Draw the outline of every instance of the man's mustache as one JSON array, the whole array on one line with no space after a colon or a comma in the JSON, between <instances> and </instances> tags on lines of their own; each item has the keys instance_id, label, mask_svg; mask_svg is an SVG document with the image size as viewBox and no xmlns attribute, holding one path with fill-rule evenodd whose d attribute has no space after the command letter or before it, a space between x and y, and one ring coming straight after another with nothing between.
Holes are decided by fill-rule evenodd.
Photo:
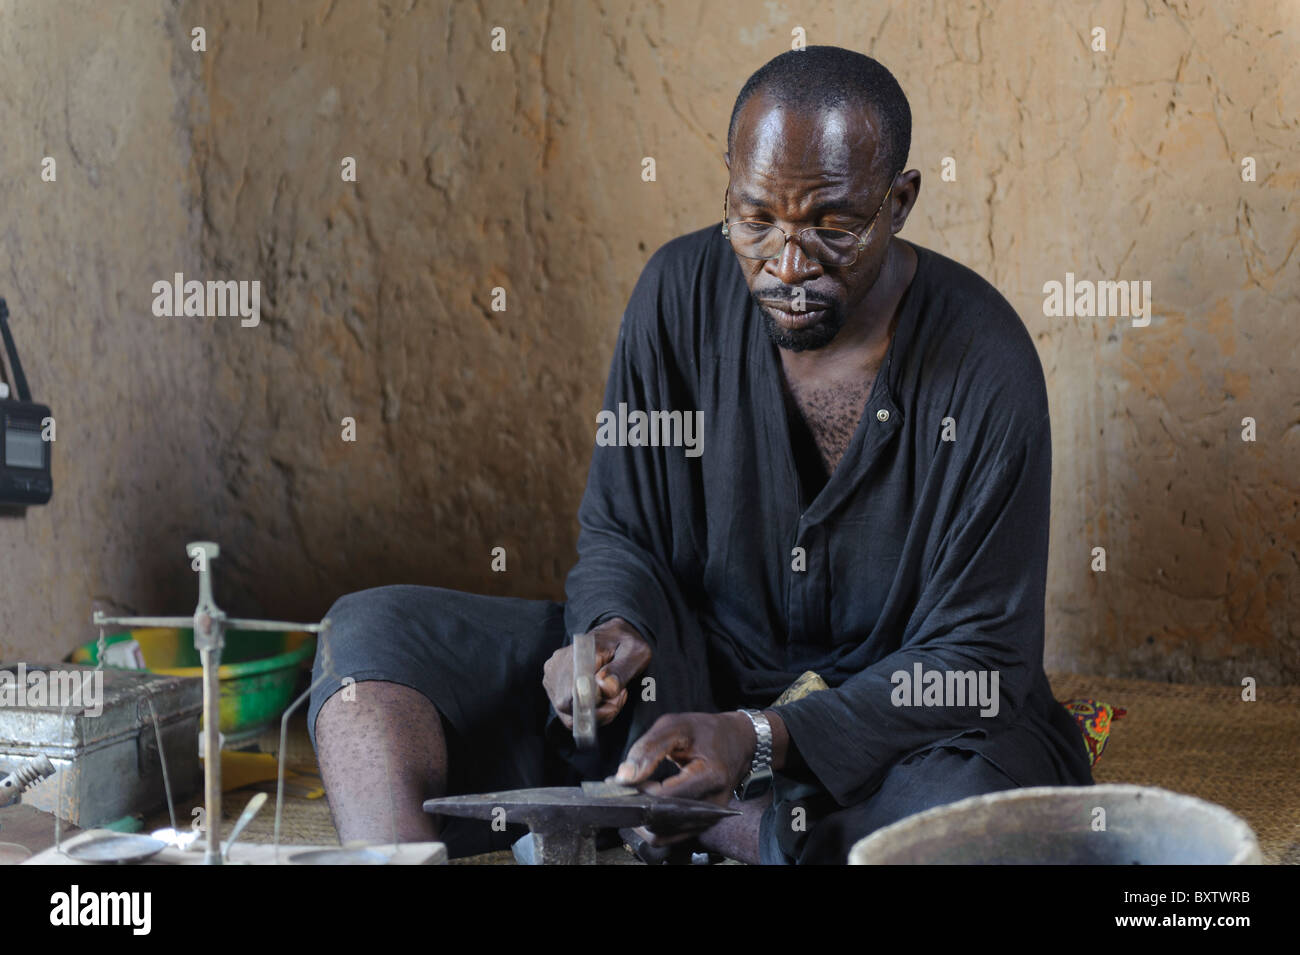
<instances>
[{"instance_id":1,"label":"man's mustache","mask_svg":"<svg viewBox=\"0 0 1300 955\"><path fill-rule=\"evenodd\" d=\"M760 303L776 307L784 307L788 310L793 310L792 306L796 299L796 290L784 287L769 289L764 289L761 294L755 296ZM802 307L807 310L833 307L835 303L831 301L824 301L817 297L810 295L805 290L803 294Z\"/></svg>"}]
</instances>

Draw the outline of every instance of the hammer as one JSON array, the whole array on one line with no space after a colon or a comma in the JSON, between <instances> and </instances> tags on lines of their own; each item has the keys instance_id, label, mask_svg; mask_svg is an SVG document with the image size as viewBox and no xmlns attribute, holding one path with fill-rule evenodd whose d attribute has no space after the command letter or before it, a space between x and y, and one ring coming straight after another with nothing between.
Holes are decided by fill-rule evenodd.
<instances>
[{"instance_id":1,"label":"hammer","mask_svg":"<svg viewBox=\"0 0 1300 955\"><path fill-rule=\"evenodd\" d=\"M595 677L596 668L595 638L591 631L573 636L573 673L574 681L573 704L573 736L578 749L593 749L596 744L596 710L598 694Z\"/></svg>"}]
</instances>

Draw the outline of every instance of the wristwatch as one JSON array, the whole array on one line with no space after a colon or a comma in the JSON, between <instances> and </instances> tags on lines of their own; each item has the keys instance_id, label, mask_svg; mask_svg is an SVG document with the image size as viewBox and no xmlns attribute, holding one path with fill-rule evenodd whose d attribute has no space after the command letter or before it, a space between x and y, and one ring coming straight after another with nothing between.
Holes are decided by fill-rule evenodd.
<instances>
[{"instance_id":1,"label":"wristwatch","mask_svg":"<svg viewBox=\"0 0 1300 955\"><path fill-rule=\"evenodd\" d=\"M760 711L752 709L740 709L753 723L757 739L755 750L748 775L742 780L734 791L735 798L743 801L756 798L765 794L772 785L773 775L771 766L772 756L772 733L771 726L766 716Z\"/></svg>"}]
</instances>

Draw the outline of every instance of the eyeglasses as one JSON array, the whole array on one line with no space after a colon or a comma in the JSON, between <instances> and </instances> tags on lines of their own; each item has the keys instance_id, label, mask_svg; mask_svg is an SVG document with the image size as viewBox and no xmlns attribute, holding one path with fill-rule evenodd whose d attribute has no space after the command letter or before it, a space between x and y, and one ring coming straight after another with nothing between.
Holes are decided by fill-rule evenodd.
<instances>
[{"instance_id":1,"label":"eyeglasses","mask_svg":"<svg viewBox=\"0 0 1300 955\"><path fill-rule=\"evenodd\" d=\"M865 248L874 225L892 190L892 182L870 222L865 236L843 229L819 227L802 229L797 233L787 233L769 222L745 219L727 222L729 189L724 191L724 212L722 230L737 254L745 258L761 260L773 260L780 257L788 240L796 237L805 255L814 263L835 267L847 267L854 263Z\"/></svg>"}]
</instances>

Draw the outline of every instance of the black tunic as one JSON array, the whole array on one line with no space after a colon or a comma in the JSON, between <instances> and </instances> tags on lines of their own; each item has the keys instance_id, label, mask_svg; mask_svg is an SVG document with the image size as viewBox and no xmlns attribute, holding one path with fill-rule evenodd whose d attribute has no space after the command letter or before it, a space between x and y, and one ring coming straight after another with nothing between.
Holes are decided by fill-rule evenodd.
<instances>
[{"instance_id":1,"label":"black tunic","mask_svg":"<svg viewBox=\"0 0 1300 955\"><path fill-rule=\"evenodd\" d=\"M645 716L710 701L720 709L768 705L807 669L817 672L832 688L779 708L797 754L792 762L846 807L868 796L893 762L943 740L982 754L1021 784L1090 782L1084 743L1067 713L1053 701L1043 670L1045 580L1048 556L1051 441L1045 379L1032 339L1012 307L984 279L950 259L918 246L916 274L899 307L896 330L850 444L835 471L812 499L806 499L785 410L779 352L769 340L733 253L717 225L669 241L647 263L625 311L607 386L604 410L701 412L703 431L698 457L674 446L596 446L580 511L579 561L568 577L565 624L573 634L614 613L634 624L654 647L655 704ZM997 671L1000 695L996 715L980 716L979 706L895 706L895 671L913 672L916 663L927 671Z\"/></svg>"}]
</instances>

